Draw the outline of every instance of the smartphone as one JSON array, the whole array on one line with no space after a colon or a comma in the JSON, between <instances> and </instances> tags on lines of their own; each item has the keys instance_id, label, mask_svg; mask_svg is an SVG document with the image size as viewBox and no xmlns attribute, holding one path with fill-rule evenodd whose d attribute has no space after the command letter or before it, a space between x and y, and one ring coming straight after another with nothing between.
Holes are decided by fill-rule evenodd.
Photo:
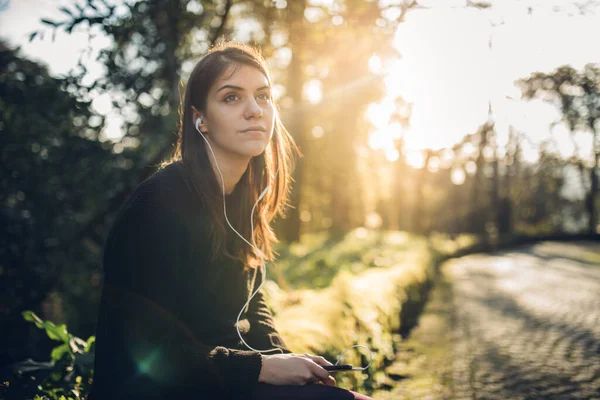
<instances>
[{"instance_id":1,"label":"smartphone","mask_svg":"<svg viewBox=\"0 0 600 400\"><path fill-rule=\"evenodd\" d=\"M323 366L323 368L329 371L349 370L352 370L353 366L349 364L342 364L344 365L339 365Z\"/></svg>"}]
</instances>

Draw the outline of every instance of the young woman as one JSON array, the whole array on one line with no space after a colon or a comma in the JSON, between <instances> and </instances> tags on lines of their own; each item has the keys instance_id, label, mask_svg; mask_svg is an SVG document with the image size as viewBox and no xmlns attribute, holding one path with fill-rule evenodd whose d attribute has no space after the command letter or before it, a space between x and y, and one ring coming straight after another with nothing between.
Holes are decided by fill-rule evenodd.
<instances>
[{"instance_id":1,"label":"young woman","mask_svg":"<svg viewBox=\"0 0 600 400\"><path fill-rule=\"evenodd\" d=\"M104 262L105 276L97 328L95 374L89 399L369 399L362 395L335 387L335 381L323 367L332 364L318 356L294 354L288 349L274 326L272 316L260 291L251 297L264 278L261 259L273 260L272 243L278 241L269 224L286 206L296 146L280 120L271 95L272 84L265 60L254 48L226 41L213 48L195 67L189 79L182 105L179 138L174 157L162 169L140 184L118 213L105 245ZM262 351L277 348L280 354ZM229 221L245 240L230 228Z\"/></svg>"}]
</instances>

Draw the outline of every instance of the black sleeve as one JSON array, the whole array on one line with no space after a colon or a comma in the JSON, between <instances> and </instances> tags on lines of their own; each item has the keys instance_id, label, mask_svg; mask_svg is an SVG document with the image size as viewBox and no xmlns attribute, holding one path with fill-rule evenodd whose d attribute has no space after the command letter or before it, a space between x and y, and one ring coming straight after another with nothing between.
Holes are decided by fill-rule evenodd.
<instances>
[{"instance_id":1,"label":"black sleeve","mask_svg":"<svg viewBox=\"0 0 600 400\"><path fill-rule=\"evenodd\" d=\"M257 350L264 350L274 348L281 348L286 353L291 353L275 326L272 314L265 300L262 287L251 300L248 308L247 317L250 324L250 329L248 333L249 344ZM259 286L263 278L261 267L256 271L257 278L253 291ZM278 354L275 350L267 354Z\"/></svg>"},{"instance_id":2,"label":"black sleeve","mask_svg":"<svg viewBox=\"0 0 600 400\"><path fill-rule=\"evenodd\" d=\"M144 205L130 207L118 218L107 240L104 257L105 277L97 329L94 391L99 394L96 398L127 399L148 399L177 398L194 393L198 399L203 395L239 390L249 390L257 384L261 366L261 355L257 352L209 346L198 341L178 316L177 308L186 306L177 303L177 282L185 277L184 229L173 212Z\"/></svg>"}]
</instances>

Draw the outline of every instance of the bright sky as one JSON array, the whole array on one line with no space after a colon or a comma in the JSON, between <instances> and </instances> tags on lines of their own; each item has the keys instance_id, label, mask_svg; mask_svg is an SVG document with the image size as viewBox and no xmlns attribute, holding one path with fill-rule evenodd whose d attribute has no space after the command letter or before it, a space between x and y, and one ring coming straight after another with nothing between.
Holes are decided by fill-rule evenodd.
<instances>
[{"instance_id":1,"label":"bright sky","mask_svg":"<svg viewBox=\"0 0 600 400\"><path fill-rule=\"evenodd\" d=\"M405 24L401 24L396 35L395 44L402 56L402 60L384 63L390 73L387 79L388 97L370 107L367 116L376 127L371 137L370 146L384 148L390 161L396 158L391 141L401 133L399 127L388 125L392 97L400 95L414 104L410 129L404 133L411 163L419 165L416 149L448 147L457 142L466 134L474 132L488 117L488 101L491 101L501 146L506 142L509 124L527 134L533 146L525 155L531 162L536 160L535 145L552 135L558 143L556 151L567 158L575 151L574 139L581 157L591 159L591 134L584 132L577 133L574 138L560 125L551 132L549 125L561 117L553 106L540 101L520 102L520 91L511 83L536 71L550 71L565 63L579 69L589 62L600 62L600 46L581 45L586 38L600 37L600 5L593 1L586 15L580 15L573 0L493 0L491 9L464 8L464 1L446 0L421 0L420 4L428 8L408 12ZM0 13L0 38L21 46L27 56L47 63L53 74L64 74L78 62L79 50L87 45L87 35L81 32L70 35L58 33L54 43L48 34L43 41L27 42L28 33L40 27L40 17L60 18L59 5L73 4L73 0L10 0L8 9ZM319 82L310 82L305 92L318 102L321 97ZM98 98L93 105L101 112L109 112L110 98ZM107 39L100 37L91 42L95 49L110 45ZM103 65L90 63L89 67L95 77L103 73ZM108 136L119 137L116 125ZM371 60L376 67L379 60ZM491 37L492 49L488 46Z\"/></svg>"},{"instance_id":2,"label":"bright sky","mask_svg":"<svg viewBox=\"0 0 600 400\"><path fill-rule=\"evenodd\" d=\"M66 15L58 11L59 7L72 5L74 0L2 0L8 2L8 9L0 12L0 38L15 46L21 46L24 54L29 58L46 63L52 73L56 75L65 74L76 65L79 59L80 50L85 48L88 44L88 35L81 30L75 30L71 35L64 33L61 29L57 31L55 41L52 42L51 27L40 23L41 18L60 21L65 20ZM106 46L110 43L106 38L98 37L90 43L96 49ZM35 39L28 43L29 34L36 30L46 31L44 40ZM102 73L102 69L98 64L90 63L88 65L93 69L90 73L97 75Z\"/></svg>"},{"instance_id":3,"label":"bright sky","mask_svg":"<svg viewBox=\"0 0 600 400\"><path fill-rule=\"evenodd\" d=\"M446 148L457 142L467 133L473 132L488 119L488 101L491 101L501 146L507 141L509 124L526 134L531 142L532 148L524 154L531 162L536 160L535 146L552 135L558 143L556 151L566 158L576 150L571 136L564 126L558 126L551 133L549 125L560 118L554 106L540 101L520 101L520 92L512 82L536 71L550 72L561 65L568 64L581 69L587 62L600 62L600 46L582 46L584 38L600 37L600 17L598 4L586 15L569 15L578 10L565 1L545 1L541 4L531 1L502 0L493 2L492 9L453 8L452 1L424 1L430 8L410 12L396 33L395 44L403 58L388 70L392 71L387 79L388 97L378 104L370 107L367 116L378 128L373 134L371 146L385 148L389 160L397 157L389 144L393 135L398 136L398 128L389 129L386 118L392 110L391 100L398 94L414 104L410 128L404 133L408 150ZM591 133L581 132L574 136L580 156L591 160ZM528 6L534 9L528 14Z\"/></svg>"}]
</instances>

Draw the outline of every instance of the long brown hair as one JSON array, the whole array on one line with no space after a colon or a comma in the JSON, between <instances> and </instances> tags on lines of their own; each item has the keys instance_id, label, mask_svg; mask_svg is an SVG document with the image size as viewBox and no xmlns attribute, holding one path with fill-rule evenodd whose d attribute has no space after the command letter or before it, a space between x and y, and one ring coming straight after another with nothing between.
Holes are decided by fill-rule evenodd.
<instances>
[{"instance_id":1,"label":"long brown hair","mask_svg":"<svg viewBox=\"0 0 600 400\"><path fill-rule=\"evenodd\" d=\"M193 120L192 106L205 113L208 93L213 84L233 65L245 65L255 67L272 83L267 64L258 49L238 42L226 41L217 44L196 64L189 78L181 105L178 140L174 154L169 161L163 162L163 167L173 162L182 161L183 172L188 184L195 192L213 220L210 229L212 241L212 260L229 258L243 262L245 268L257 268L260 264L260 259L256 251L233 232L228 233L229 228L226 224L223 213L222 189L212 169L205 141L197 132ZM269 184L270 189L256 207L254 215L254 239L265 260L273 260L275 254L271 244L279 242L269 223L278 215L284 215L288 204L291 176L295 162L294 155L301 155L293 139L282 123L276 105L274 109L275 117L274 132L271 140L262 154L251 159L247 169L236 186L235 191L238 202L234 205L226 204L230 223L252 244L251 234L250 215L253 207L263 189ZM239 240L230 241L230 249L227 238L233 235Z\"/></svg>"}]
</instances>

